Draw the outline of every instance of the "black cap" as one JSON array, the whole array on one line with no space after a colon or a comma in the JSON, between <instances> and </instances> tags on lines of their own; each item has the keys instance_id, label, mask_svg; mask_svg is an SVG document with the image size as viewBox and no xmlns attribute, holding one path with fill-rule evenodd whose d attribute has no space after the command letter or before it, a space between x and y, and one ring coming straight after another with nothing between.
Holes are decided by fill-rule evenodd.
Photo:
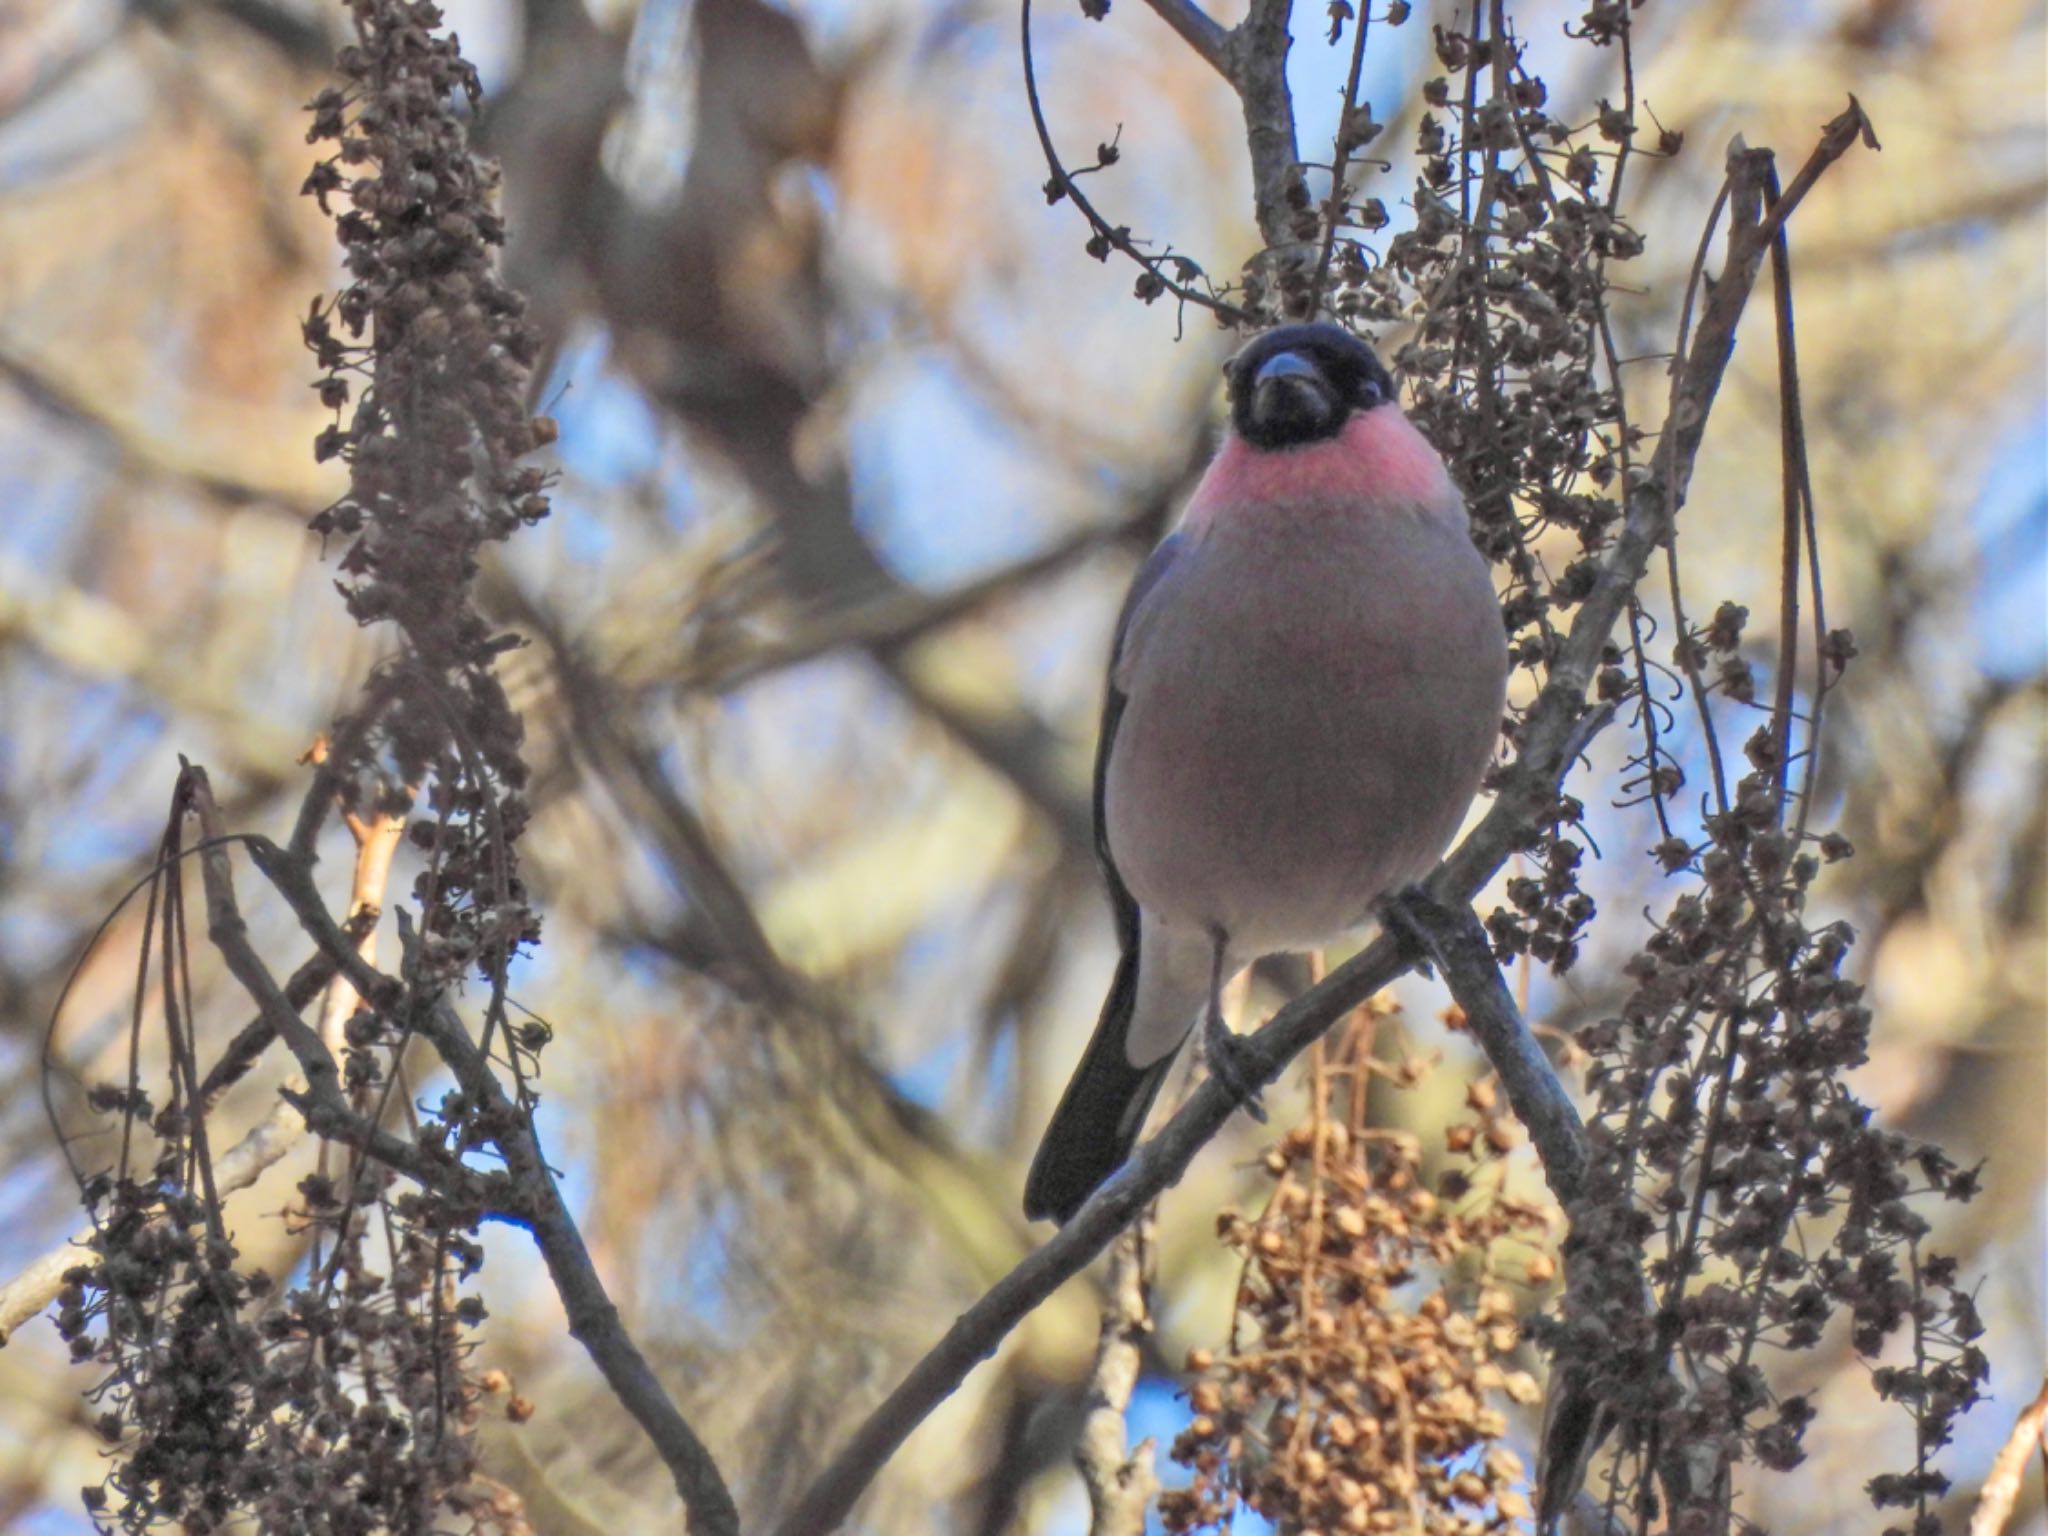
<instances>
[{"instance_id":1,"label":"black cap","mask_svg":"<svg viewBox=\"0 0 2048 1536\"><path fill-rule=\"evenodd\" d=\"M1371 409L1394 400L1392 379L1367 343L1335 324L1319 322L1275 327L1252 340L1225 366L1233 428L1245 441L1266 450L1301 446L1336 436L1354 411Z\"/></svg>"}]
</instances>

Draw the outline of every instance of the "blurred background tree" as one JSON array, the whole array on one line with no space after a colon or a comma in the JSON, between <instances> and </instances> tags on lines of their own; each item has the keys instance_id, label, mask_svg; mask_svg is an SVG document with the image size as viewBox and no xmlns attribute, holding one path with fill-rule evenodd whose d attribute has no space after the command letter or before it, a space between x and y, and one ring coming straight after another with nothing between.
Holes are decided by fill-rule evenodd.
<instances>
[{"instance_id":1,"label":"blurred background tree","mask_svg":"<svg viewBox=\"0 0 2048 1536\"><path fill-rule=\"evenodd\" d=\"M1120 590L1208 451L1229 335L1090 259L1069 209L1046 210L1007 4L468 1L448 8L486 87L478 129L504 165L509 264L549 343L539 404L562 424L554 515L486 567L490 609L536 641L505 667L535 772L525 866L547 940L511 977L517 1003L555 1024L540 1123L607 1281L750 1512L780 1508L939 1328L1037 1241L1016 1212L1024 1161L1092 1021L1113 951L1088 839L1086 789L1101 663ZM1822 809L1858 849L1826 876L1819 904L1854 925L1879 1024L1857 1085L1889 1124L1988 1165L1978 1202L1935 1210L1936 1241L1976 1273L1996 1396L1948 1458L1960 1511L2042 1368L2048 752L2048 436L2044 436L2048 43L2038 4L1661 0L1637 18L1636 96L1685 149L1637 166L1623 352L1664 348L1728 137L1797 150L1853 89L1885 144L1836 168L1798 216L1801 360L1830 608L1863 651L1830 707ZM279 829L302 790L291 768L387 644L347 618L307 522L340 488L306 446L326 422L297 331L310 297L337 286L330 231L307 199L304 104L327 82L341 17L311 0L21 0L0 26L0 647L1 1276L53 1245L78 1219L36 1088L44 1035L70 962L151 847L179 752L209 765L231 824ZM1257 247L1238 103L1147 8L1127 2L1101 26L1049 5L1037 31L1044 106L1072 164L1114 141L1119 162L1087 184L1111 217L1229 274ZM1086 1509L1069 1461L1101 1298L1078 1281L1037 1312L904 1447L862 1513L875 1533L1079 1532ZM511 1373L533 1416L486 1433L485 1460L547 1532L673 1529L669 1478L563 1330L559 1304L524 1243L492 1242L483 1364ZM1749 648L1774 653L1777 412L1765 306L1755 305L1689 499L1688 590L1750 605ZM1178 1430L1178 1362L1225 1329L1240 1259L1216 1240L1215 1211L1257 1196L1263 1131L1238 1121L1160 1209L1156 1322L1132 1407L1133 1436ZM81 1388L50 1330L28 1327L0 1355L0 1528L85 1530L76 1491L103 1473ZM1822 1411L1800 1472L1745 1490L1759 1525L1809 1533L1872 1529L1861 1483L1911 1438L1844 1344L1786 1367ZM1532 1022L1566 1027L1609 1008L1660 881L1639 822L1587 794L1602 920L1569 978L1530 978ZM49 1045L68 1079L120 1076L139 913L128 914L84 967ZM1412 980L1386 1050L1444 1062L1404 1112L1424 1136L1463 1110L1471 1047L1434 1024L1442 993ZM1520 3L1514 16L1565 117L1590 120L1618 83L1563 35L1584 5ZM311 1164L304 1146L229 1206L246 1259L284 1277L304 1259L278 1212ZM1406 127L1435 65L1425 24L1376 33L1361 94ZM1299 16L1291 72L1305 155L1332 136L1347 60ZM1381 135L1363 186L1402 225L1415 170L1407 132ZM272 1100L259 1080L223 1103L226 1126L253 1124ZM260 939L290 932L275 901L250 911Z\"/></svg>"}]
</instances>

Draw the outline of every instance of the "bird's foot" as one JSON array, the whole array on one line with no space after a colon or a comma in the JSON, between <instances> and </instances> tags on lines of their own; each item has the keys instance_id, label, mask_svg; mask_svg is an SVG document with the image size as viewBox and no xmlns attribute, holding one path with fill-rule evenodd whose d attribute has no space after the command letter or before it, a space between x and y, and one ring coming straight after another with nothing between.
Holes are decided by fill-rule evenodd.
<instances>
[{"instance_id":1,"label":"bird's foot","mask_svg":"<svg viewBox=\"0 0 2048 1536\"><path fill-rule=\"evenodd\" d=\"M1418 884L1410 884L1383 896L1377 904L1378 913L1384 926L1399 938L1415 959L1418 971L1425 976L1432 974L1434 948L1429 925L1429 916L1442 911L1441 905Z\"/></svg>"},{"instance_id":2,"label":"bird's foot","mask_svg":"<svg viewBox=\"0 0 2048 1536\"><path fill-rule=\"evenodd\" d=\"M1260 1089L1245 1058L1247 1043L1227 1026L1219 1007L1212 1007L1205 1012L1202 1036L1202 1054L1209 1074L1222 1084L1248 1116L1258 1123L1266 1123L1268 1116L1260 1096Z\"/></svg>"}]
</instances>

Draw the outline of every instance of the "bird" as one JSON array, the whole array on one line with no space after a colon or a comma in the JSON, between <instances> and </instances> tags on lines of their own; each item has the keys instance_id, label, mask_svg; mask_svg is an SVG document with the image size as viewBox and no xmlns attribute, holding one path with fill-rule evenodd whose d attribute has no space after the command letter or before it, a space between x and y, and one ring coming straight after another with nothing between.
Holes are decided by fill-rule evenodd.
<instances>
[{"instance_id":1,"label":"bird","mask_svg":"<svg viewBox=\"0 0 2048 1536\"><path fill-rule=\"evenodd\" d=\"M1261 954L1318 949L1368 927L1380 899L1423 878L1456 834L1498 748L1509 668L1507 635L1489 564L1473 541L1465 500L1437 452L1402 411L1391 376L1367 342L1332 321L1276 326L1248 341L1224 367L1229 420L1219 447L1171 531L1136 572L1114 631L1093 782L1095 846L1112 902L1120 958L1094 1033L1045 1131L1025 1184L1026 1217L1065 1223L1129 1156L1171 1064L1199 1021L1209 1070L1255 1108L1234 1065L1242 1046L1221 1018L1222 986Z\"/></svg>"}]
</instances>

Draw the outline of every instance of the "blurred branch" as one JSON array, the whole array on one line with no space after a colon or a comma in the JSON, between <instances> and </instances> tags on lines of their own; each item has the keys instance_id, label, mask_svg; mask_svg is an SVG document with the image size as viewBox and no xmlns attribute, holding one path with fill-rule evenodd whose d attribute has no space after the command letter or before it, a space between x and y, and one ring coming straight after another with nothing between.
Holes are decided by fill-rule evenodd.
<instances>
[{"instance_id":1,"label":"blurred branch","mask_svg":"<svg viewBox=\"0 0 2048 1536\"><path fill-rule=\"evenodd\" d=\"M661 861L663 876L685 895L688 911L660 930L614 929L614 942L655 947L683 969L707 975L769 1013L762 1026L778 1028L808 1057L799 1077L835 1103L863 1144L924 1199L942 1225L961 1228L960 1210L973 1207L967 1246L978 1251L980 1272L992 1275L1013 1264L1025 1241L1013 1215L996 1207L986 1180L962 1176L962 1153L943 1120L905 1095L859 1046L854 1021L777 952L742 885L689 800L672 781L606 683L607 667L586 661L552 618L519 593L520 620L539 635L550 654L586 769L614 795L627 797L636 823L652 831L650 855ZM909 640L1128 531L1133 521L1077 535L1063 545L937 600L902 594L847 604L846 615L888 616L876 632ZM1038 774L1049 796L1073 799L1049 766ZM919 707L936 710L908 681L898 678Z\"/></svg>"},{"instance_id":2,"label":"blurred branch","mask_svg":"<svg viewBox=\"0 0 2048 1536\"><path fill-rule=\"evenodd\" d=\"M94 1234L88 1229L36 1259L0 1288L0 1346L4 1346L19 1327L36 1316L55 1300L65 1284L64 1275L75 1267L90 1262L90 1251L86 1246Z\"/></svg>"},{"instance_id":3,"label":"blurred branch","mask_svg":"<svg viewBox=\"0 0 2048 1536\"><path fill-rule=\"evenodd\" d=\"M148 622L126 604L110 601L46 571L30 572L0 554L0 641L32 649L69 676L151 701L157 707L176 711L195 729L204 729L213 757L231 771L240 796L246 800L278 785L277 765L298 755L305 733L278 712L246 710L212 686L197 656L219 632L220 608L185 614L190 627L174 645L151 633ZM143 499L132 487L123 495Z\"/></svg>"},{"instance_id":4,"label":"blurred branch","mask_svg":"<svg viewBox=\"0 0 2048 1536\"><path fill-rule=\"evenodd\" d=\"M1150 1219L1126 1230L1112 1251L1098 1346L1088 1385L1082 1429L1075 1450L1075 1461L1087 1489L1092 1512L1088 1536L1143 1536L1148 1506L1158 1487L1151 1440L1129 1447L1125 1417L1141 1368L1142 1342L1151 1330L1144 1257L1150 1246Z\"/></svg>"},{"instance_id":5,"label":"blurred branch","mask_svg":"<svg viewBox=\"0 0 2048 1536\"><path fill-rule=\"evenodd\" d=\"M913 704L946 730L987 767L1004 778L1050 821L1072 849L1092 849L1093 827L1089 803L1060 766L1057 741L1048 727L1029 711L1015 707L998 715L965 707L926 682L893 643L872 648L876 661Z\"/></svg>"},{"instance_id":6,"label":"blurred branch","mask_svg":"<svg viewBox=\"0 0 2048 1536\"><path fill-rule=\"evenodd\" d=\"M903 587L852 600L804 619L792 634L733 655L712 655L682 673L683 687L724 694L769 674L848 647L904 646L1037 582L1066 571L1103 547L1136 539L1156 527L1157 515L1149 497L1145 508L1117 522L1075 530L1046 549L948 591L933 595Z\"/></svg>"},{"instance_id":7,"label":"blurred branch","mask_svg":"<svg viewBox=\"0 0 2048 1536\"><path fill-rule=\"evenodd\" d=\"M692 929L709 929L692 935L709 958L726 963L723 979L777 1005L792 1001L801 987L766 935L743 888L728 869L707 828L630 724L631 716L614 708L604 676L584 663L571 644L546 621L534 615L562 683L560 694L570 711L573 736L593 758L606 783L635 797L641 823L651 830L674 877L694 907Z\"/></svg>"},{"instance_id":8,"label":"blurred branch","mask_svg":"<svg viewBox=\"0 0 2048 1536\"><path fill-rule=\"evenodd\" d=\"M281 489L220 474L195 455L191 460L179 455L171 440L157 441L141 437L110 408L43 370L28 359L0 345L0 378L12 383L35 407L61 423L73 426L104 442L116 455L148 471L168 477L200 493L231 505L276 504L307 515L316 508L291 500Z\"/></svg>"},{"instance_id":9,"label":"blurred branch","mask_svg":"<svg viewBox=\"0 0 2048 1536\"><path fill-rule=\"evenodd\" d=\"M2048 1380L2044 1380L2040 1393L2020 1415L2009 1438L2000 1449L1987 1476L1968 1527L1968 1536L1998 1536L2005 1528L2017 1502L2028 1461L2035 1453L2041 1457L2044 1481L2048 1483Z\"/></svg>"},{"instance_id":10,"label":"blurred branch","mask_svg":"<svg viewBox=\"0 0 2048 1536\"><path fill-rule=\"evenodd\" d=\"M325 29L298 6L271 3L267 0L211 0L212 7L267 43L293 63L303 65L323 65L333 48ZM164 21L166 13L174 14L182 8L166 0L155 0L149 5L136 8L152 13L152 20Z\"/></svg>"},{"instance_id":11,"label":"blurred branch","mask_svg":"<svg viewBox=\"0 0 2048 1536\"><path fill-rule=\"evenodd\" d=\"M1806 167L1768 211L1760 208L1764 168L1754 151L1731 153L1729 200L1738 211L1722 268L1674 377L1672 404L1650 465L1627 496L1623 530L1607 553L1520 735L1520 751L1486 817L1425 883L1439 902L1464 904L1541 825L1576 754L1587 692L1611 632L1654 553L1668 536L1732 353L1736 329L1770 239L1824 169L1869 131L1867 121L1855 101L1828 126ZM777 1528L781 1536L821 1536L845 1520L869 1482L904 1440L1027 1313L1094 1258L1172 1183L1238 1108L1238 1096L1212 1077L1202 1083L1179 1112L1046 1243L968 1309L868 1418ZM1410 968L1405 943L1385 932L1318 986L1291 1001L1241 1044L1240 1076L1246 1089L1260 1089L1339 1019Z\"/></svg>"}]
</instances>

